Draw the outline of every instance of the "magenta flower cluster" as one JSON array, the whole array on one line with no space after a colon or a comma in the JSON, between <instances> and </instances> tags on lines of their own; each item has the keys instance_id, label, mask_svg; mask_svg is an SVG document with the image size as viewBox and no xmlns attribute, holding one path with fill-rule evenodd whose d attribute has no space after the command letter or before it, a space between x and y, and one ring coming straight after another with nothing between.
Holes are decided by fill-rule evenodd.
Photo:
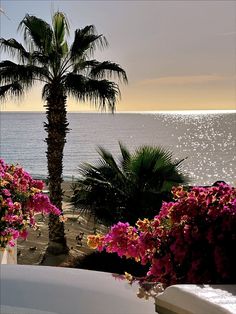
<instances>
[{"instance_id":1,"label":"magenta flower cluster","mask_svg":"<svg viewBox=\"0 0 236 314\"><path fill-rule=\"evenodd\" d=\"M42 193L44 183L39 180L35 180L21 167L17 165L8 165L0 158L0 247L5 248L7 245L14 246L15 240L19 237L26 238L28 234L27 229L29 227L36 228L35 213L60 215L61 211L51 203L48 197Z\"/></svg>"},{"instance_id":2,"label":"magenta flower cluster","mask_svg":"<svg viewBox=\"0 0 236 314\"><path fill-rule=\"evenodd\" d=\"M104 235L88 236L88 243L91 247L96 248L100 251L104 249L108 252L116 252L120 257L133 258L145 265L151 265L145 279L151 281L157 281L167 285L179 283L236 283L236 256L235 252L236 244L236 189L224 183L219 183L218 185L209 187L193 187L188 191L181 187L176 187L172 189L174 200L173 202L163 203L160 213L151 220L146 219L137 221L136 227L131 226L127 223L119 222L111 228L108 234Z\"/></svg>"}]
</instances>

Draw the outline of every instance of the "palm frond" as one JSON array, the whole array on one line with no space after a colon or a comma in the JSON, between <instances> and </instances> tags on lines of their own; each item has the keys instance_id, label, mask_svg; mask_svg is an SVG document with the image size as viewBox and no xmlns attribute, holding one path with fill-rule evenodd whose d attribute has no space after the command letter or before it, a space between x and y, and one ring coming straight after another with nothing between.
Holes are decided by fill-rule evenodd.
<instances>
[{"instance_id":1,"label":"palm frond","mask_svg":"<svg viewBox=\"0 0 236 314\"><path fill-rule=\"evenodd\" d=\"M178 159L174 161L174 164L176 168L181 168L182 167L182 163L189 157L186 157L182 159Z\"/></svg>"},{"instance_id":2,"label":"palm frond","mask_svg":"<svg viewBox=\"0 0 236 314\"><path fill-rule=\"evenodd\" d=\"M107 46L108 44L106 38L102 35L97 35L95 28L93 25L88 25L90 26L87 26L82 29L78 29L75 31L74 40L72 44L70 49L71 57L74 60L78 58L80 58L84 55L92 55L95 49L98 48L102 48Z\"/></svg>"},{"instance_id":3,"label":"palm frond","mask_svg":"<svg viewBox=\"0 0 236 314\"><path fill-rule=\"evenodd\" d=\"M119 166L116 162L112 154L104 148L100 146L97 148L98 154L99 152L100 158L96 166L94 166L88 163L84 163L80 168L80 173L84 179L85 177L87 183L91 180L96 179L96 182L105 186L110 186L110 188L113 188L118 189L119 186L124 186L126 178L125 177L125 173L123 173ZM122 190L119 191L122 193Z\"/></svg>"},{"instance_id":4,"label":"palm frond","mask_svg":"<svg viewBox=\"0 0 236 314\"><path fill-rule=\"evenodd\" d=\"M119 142L120 152L121 150L121 155L122 157L120 159L121 166L124 172L130 171L129 170L128 168L129 164L129 163L131 159L131 155L129 151L125 146L123 143Z\"/></svg>"},{"instance_id":5,"label":"palm frond","mask_svg":"<svg viewBox=\"0 0 236 314\"><path fill-rule=\"evenodd\" d=\"M91 67L95 66L96 65L98 61L96 60L90 59L92 60L86 60L85 56L82 56L82 57L75 59L73 59L73 65L72 63L73 73L78 74L82 74L88 76L90 72Z\"/></svg>"},{"instance_id":6,"label":"palm frond","mask_svg":"<svg viewBox=\"0 0 236 314\"><path fill-rule=\"evenodd\" d=\"M126 73L118 64L108 61L100 62L96 61L98 62L94 62L93 66L91 68L89 75L92 78L98 79L107 78L117 77L120 81L125 81L123 82L128 83L128 81Z\"/></svg>"},{"instance_id":7,"label":"palm frond","mask_svg":"<svg viewBox=\"0 0 236 314\"><path fill-rule=\"evenodd\" d=\"M50 93L50 84L46 84L43 86L42 93L42 99L46 101Z\"/></svg>"},{"instance_id":8,"label":"palm frond","mask_svg":"<svg viewBox=\"0 0 236 314\"><path fill-rule=\"evenodd\" d=\"M19 97L19 96L23 95L24 91L23 87L17 82L13 82L13 83L2 86L0 86L0 96L1 100L2 100L6 99L8 95L13 97L15 96Z\"/></svg>"},{"instance_id":9,"label":"palm frond","mask_svg":"<svg viewBox=\"0 0 236 314\"><path fill-rule=\"evenodd\" d=\"M53 27L54 43L56 49L54 50L58 53L63 56L64 55L68 52L68 47L67 43L65 39L65 35L66 33L69 34L69 24L67 19L64 13L58 11L53 15L52 22Z\"/></svg>"},{"instance_id":10,"label":"palm frond","mask_svg":"<svg viewBox=\"0 0 236 314\"><path fill-rule=\"evenodd\" d=\"M76 99L84 102L89 101L97 107L102 110L106 110L107 109L114 112L115 108L115 104L120 96L120 91L118 86L116 83L106 80L93 80L78 74L70 73L64 77L65 85L69 95L73 96Z\"/></svg>"},{"instance_id":11,"label":"palm frond","mask_svg":"<svg viewBox=\"0 0 236 314\"><path fill-rule=\"evenodd\" d=\"M23 30L25 43L29 44L29 46L30 50L34 50L34 48L38 49L45 54L49 54L51 52L52 48L52 44L53 32L51 27L48 23L43 20L38 18L35 16L27 14L24 18L20 23L18 28L19 30Z\"/></svg>"},{"instance_id":12,"label":"palm frond","mask_svg":"<svg viewBox=\"0 0 236 314\"><path fill-rule=\"evenodd\" d=\"M77 191L74 195L74 200L77 200L77 206L82 206L86 204L88 210L93 212L100 219L109 223L114 223L118 221L128 221L134 224L138 218L151 217L157 214L162 205L162 201L171 201L171 187L175 185L186 183L185 177L176 167L176 163L171 160L172 153L160 147L140 146L132 155L125 146L119 143L122 157L121 164L117 163L113 155L105 149L100 147L99 150L100 157L99 162L96 166L90 165L83 167L82 176L79 182ZM125 164L125 168L121 166L123 161Z\"/></svg>"},{"instance_id":13,"label":"palm frond","mask_svg":"<svg viewBox=\"0 0 236 314\"><path fill-rule=\"evenodd\" d=\"M143 146L138 149L134 153L131 158L130 167L131 172L134 176L137 185L146 189L150 189L153 187L157 188L162 191L164 185L169 187L178 184L187 183L187 177L184 177L178 170L177 163L172 160L172 154L171 152L160 147Z\"/></svg>"},{"instance_id":14,"label":"palm frond","mask_svg":"<svg viewBox=\"0 0 236 314\"><path fill-rule=\"evenodd\" d=\"M14 39L13 38L9 39L0 38L0 49L3 51L8 53L13 57L17 56L19 60L19 61L24 62L24 61L29 59L30 53L26 51L24 47L18 42Z\"/></svg>"},{"instance_id":15,"label":"palm frond","mask_svg":"<svg viewBox=\"0 0 236 314\"><path fill-rule=\"evenodd\" d=\"M98 146L97 150L101 158L100 160L107 166L108 166L113 169L117 172L120 173L120 171L119 167L116 162L113 156L109 151L104 148L100 146Z\"/></svg>"},{"instance_id":16,"label":"palm frond","mask_svg":"<svg viewBox=\"0 0 236 314\"><path fill-rule=\"evenodd\" d=\"M34 65L20 65L8 60L0 62L0 84L6 84L18 81L19 83L29 87L33 84L35 79L37 79L43 81L46 79L49 79L48 72L47 68L43 67L39 67Z\"/></svg>"}]
</instances>

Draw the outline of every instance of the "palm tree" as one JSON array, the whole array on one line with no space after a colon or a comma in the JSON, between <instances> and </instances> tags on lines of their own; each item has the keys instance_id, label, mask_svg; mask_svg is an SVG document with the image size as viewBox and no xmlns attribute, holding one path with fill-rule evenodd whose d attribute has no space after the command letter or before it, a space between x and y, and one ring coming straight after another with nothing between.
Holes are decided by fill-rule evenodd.
<instances>
[{"instance_id":1,"label":"palm tree","mask_svg":"<svg viewBox=\"0 0 236 314\"><path fill-rule=\"evenodd\" d=\"M110 152L99 146L98 152L101 157L97 166L86 163L82 165L79 169L81 176L77 181L72 199L72 203L78 208L88 211L93 214L100 220L109 225L121 221L127 221L132 224L136 222L138 218L150 218L159 212L163 200L169 200L172 186L187 183L189 179L180 172L180 167L184 159L175 161L172 161L172 153L159 147L145 146L141 146L132 155L125 146L120 143L121 158L118 163Z\"/></svg>"},{"instance_id":2,"label":"palm tree","mask_svg":"<svg viewBox=\"0 0 236 314\"><path fill-rule=\"evenodd\" d=\"M47 121L44 126L46 131L48 177L50 198L54 205L61 209L63 192L61 187L63 168L63 153L68 127L66 105L68 95L79 101L91 101L98 108L102 110L108 109L113 112L120 93L118 84L109 79L116 78L127 83L127 77L125 72L118 64L108 61L100 62L91 58L96 48L102 48L107 46L107 42L104 36L96 33L95 27L91 25L75 30L73 43L69 46L67 39L69 32L69 26L65 13L57 12L52 16L52 25L34 16L27 14L20 24L18 29L23 30L25 46L14 39L0 39L0 49L8 53L13 57L18 56L17 62L7 60L0 62L0 97L4 99L8 96L21 96L38 81L43 82L42 97L45 103ZM54 216L50 216L49 227L49 241L47 253L57 254L68 252L64 231L64 225Z\"/></svg>"}]
</instances>

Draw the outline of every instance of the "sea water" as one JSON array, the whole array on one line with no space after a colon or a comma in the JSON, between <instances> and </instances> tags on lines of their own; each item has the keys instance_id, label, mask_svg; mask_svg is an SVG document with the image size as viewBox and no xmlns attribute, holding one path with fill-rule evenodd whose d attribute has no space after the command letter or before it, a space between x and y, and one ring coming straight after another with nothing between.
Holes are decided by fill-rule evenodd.
<instances>
[{"instance_id":1,"label":"sea water","mask_svg":"<svg viewBox=\"0 0 236 314\"><path fill-rule=\"evenodd\" d=\"M111 151L118 160L119 156L119 140L132 151L141 145L153 145L160 146L173 152L173 159L187 158L182 165L182 170L190 176L192 184L209 185L220 179L235 185L236 181L235 175L236 161L235 147L236 127L236 112L198 112L186 111L181 112L123 113L110 114L92 113L68 113L68 117L70 132L67 137L64 154L64 168L63 173L64 177L69 179L79 176L78 167L85 162L96 164L99 158L96 147L101 146ZM2 112L0 119L1 140L0 145L0 155L7 163L19 163L31 174L38 177L47 177L46 146L45 140L46 134L42 125L46 119L45 113L22 112Z\"/></svg>"}]
</instances>

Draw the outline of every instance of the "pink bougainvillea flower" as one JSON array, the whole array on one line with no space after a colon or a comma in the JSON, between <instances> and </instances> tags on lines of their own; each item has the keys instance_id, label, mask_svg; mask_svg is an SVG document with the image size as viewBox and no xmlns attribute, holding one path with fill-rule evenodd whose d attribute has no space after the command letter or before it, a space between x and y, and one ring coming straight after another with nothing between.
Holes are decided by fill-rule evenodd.
<instances>
[{"instance_id":1,"label":"pink bougainvillea flower","mask_svg":"<svg viewBox=\"0 0 236 314\"><path fill-rule=\"evenodd\" d=\"M163 203L160 213L151 220L146 219L138 220L136 224L137 228L132 227L128 223L120 222L111 227L110 231L105 235L96 235L91 237L88 243L91 247L105 250L112 253L116 252L121 257L132 258L140 262L144 265L150 265L145 280L161 282L166 285L178 283L235 283L236 279L236 257L234 248L236 247L236 188L222 182L211 187L194 187L188 190L181 187L174 187L172 190L174 202Z\"/></svg>"},{"instance_id":2,"label":"pink bougainvillea flower","mask_svg":"<svg viewBox=\"0 0 236 314\"><path fill-rule=\"evenodd\" d=\"M37 213L58 215L62 214L60 210L50 202L49 197L41 193L44 185L42 181L33 179L23 168L18 165L8 165L0 158L0 234L0 247L5 247L8 245L12 246L19 236L26 239L28 234L27 228L30 227L36 229L36 221L34 216Z\"/></svg>"}]
</instances>

